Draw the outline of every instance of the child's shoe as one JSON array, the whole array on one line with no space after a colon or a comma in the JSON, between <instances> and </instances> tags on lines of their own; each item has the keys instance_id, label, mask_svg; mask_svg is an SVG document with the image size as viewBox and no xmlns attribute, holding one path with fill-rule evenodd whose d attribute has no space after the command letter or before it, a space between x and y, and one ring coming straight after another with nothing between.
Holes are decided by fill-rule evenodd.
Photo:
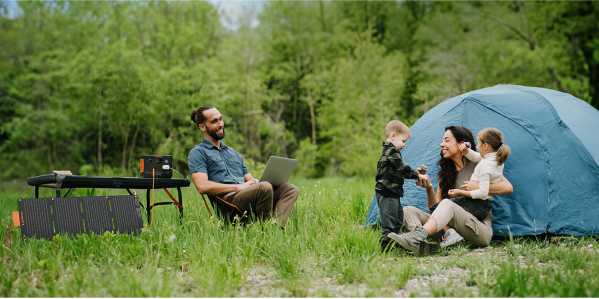
<instances>
[{"instance_id":1,"label":"child's shoe","mask_svg":"<svg viewBox=\"0 0 599 299\"><path fill-rule=\"evenodd\" d=\"M465 239L454 230L456 229L451 228L444 234L443 241L440 246L444 248L448 247L463 241Z\"/></svg>"}]
</instances>

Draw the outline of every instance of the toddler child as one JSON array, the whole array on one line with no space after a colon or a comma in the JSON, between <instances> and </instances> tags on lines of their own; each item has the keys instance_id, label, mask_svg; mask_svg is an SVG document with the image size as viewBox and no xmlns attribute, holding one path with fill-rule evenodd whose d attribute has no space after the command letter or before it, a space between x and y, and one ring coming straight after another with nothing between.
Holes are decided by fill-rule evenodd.
<instances>
[{"instance_id":1,"label":"toddler child","mask_svg":"<svg viewBox=\"0 0 599 299\"><path fill-rule=\"evenodd\" d=\"M489 193L489 185L500 181L503 174L504 164L510 153L510 149L507 145L503 144L504 139L501 132L495 128L486 128L477 133L478 152L471 150L463 142L459 147L459 149L469 161L478 162L470 181L477 181L480 187L476 190L469 191L458 189L453 189L449 190L448 195L453 198L452 200L481 221L488 215L491 210L491 203L493 199L493 195Z\"/></svg>"},{"instance_id":2,"label":"toddler child","mask_svg":"<svg viewBox=\"0 0 599 299\"><path fill-rule=\"evenodd\" d=\"M377 164L375 194L380 211L381 231L381 245L383 250L386 250L389 240L386 236L390 233L398 233L400 228L403 223L403 209L399 199L403 196L403 187L404 179L421 179L428 180L428 176L425 175L426 171L426 167L422 166L415 170L405 164L399 151L404 148L407 141L411 136L408 127L403 123L397 120L393 120L386 125L385 132L387 140L383 142L383 147L380 158Z\"/></svg>"}]
</instances>

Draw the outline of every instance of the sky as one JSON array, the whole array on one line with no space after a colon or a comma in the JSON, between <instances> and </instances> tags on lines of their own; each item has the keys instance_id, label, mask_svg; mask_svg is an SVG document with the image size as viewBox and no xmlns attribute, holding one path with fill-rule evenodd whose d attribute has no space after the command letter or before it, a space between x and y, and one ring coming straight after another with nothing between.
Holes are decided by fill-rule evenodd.
<instances>
[{"instance_id":1,"label":"sky","mask_svg":"<svg viewBox=\"0 0 599 299\"><path fill-rule=\"evenodd\" d=\"M1 1L7 4L8 16L8 17L12 19L18 16L22 11L19 6L17 2L18 1L14 1L10 0L12 1Z\"/></svg>"},{"instance_id":2,"label":"sky","mask_svg":"<svg viewBox=\"0 0 599 299\"><path fill-rule=\"evenodd\" d=\"M249 23L253 28L259 25L258 15L263 9L267 1L222 1L210 0L209 3L218 8L221 24L227 28L235 31L240 27L243 22L249 19Z\"/></svg>"},{"instance_id":3,"label":"sky","mask_svg":"<svg viewBox=\"0 0 599 299\"><path fill-rule=\"evenodd\" d=\"M207 2L217 8L220 15L220 22L228 29L235 31L240 28L241 24L248 22L253 27L259 26L258 15L263 9L267 1L242 1L236 0L228 1L210 0ZM7 4L8 16L10 18L17 18L22 12L17 1L14 0L2 1Z\"/></svg>"}]
</instances>

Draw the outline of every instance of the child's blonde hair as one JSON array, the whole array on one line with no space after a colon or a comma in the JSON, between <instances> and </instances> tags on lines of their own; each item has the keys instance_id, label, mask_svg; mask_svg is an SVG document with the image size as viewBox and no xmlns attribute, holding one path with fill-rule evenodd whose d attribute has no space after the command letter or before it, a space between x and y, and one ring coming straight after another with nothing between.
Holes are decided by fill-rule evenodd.
<instances>
[{"instance_id":1,"label":"child's blonde hair","mask_svg":"<svg viewBox=\"0 0 599 299\"><path fill-rule=\"evenodd\" d=\"M501 131L495 128L484 128L478 133L477 137L479 138L480 144L486 143L490 145L493 150L497 152L497 162L500 167L505 161L506 161L510 154L510 148L505 144L503 144L504 140Z\"/></svg>"},{"instance_id":2,"label":"child's blonde hair","mask_svg":"<svg viewBox=\"0 0 599 299\"><path fill-rule=\"evenodd\" d=\"M390 137L391 133L395 132L396 134L397 135L402 134L406 134L408 139L411 138L411 134L409 129L405 124L398 120L392 120L387 124L385 128L385 132L386 138Z\"/></svg>"}]
</instances>

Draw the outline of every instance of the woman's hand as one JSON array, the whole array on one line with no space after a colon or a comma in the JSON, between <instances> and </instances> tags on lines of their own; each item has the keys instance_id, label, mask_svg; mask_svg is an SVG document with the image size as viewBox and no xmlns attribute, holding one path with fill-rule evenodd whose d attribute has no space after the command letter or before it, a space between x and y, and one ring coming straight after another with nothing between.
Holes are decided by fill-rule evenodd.
<instances>
[{"instance_id":1,"label":"woman's hand","mask_svg":"<svg viewBox=\"0 0 599 299\"><path fill-rule=\"evenodd\" d=\"M428 175L420 175L418 180L416 180L416 185L425 188L431 188L433 187L431 183L430 185L430 177L429 179Z\"/></svg>"},{"instance_id":2,"label":"woman's hand","mask_svg":"<svg viewBox=\"0 0 599 299\"><path fill-rule=\"evenodd\" d=\"M470 191L479 189L479 185L478 182L474 181L464 181L464 184L459 188L466 190L466 191Z\"/></svg>"},{"instance_id":3,"label":"woman's hand","mask_svg":"<svg viewBox=\"0 0 599 299\"><path fill-rule=\"evenodd\" d=\"M448 192L448 196L452 198L459 197L457 196L462 196L464 195L463 192L465 190L455 189L450 189Z\"/></svg>"}]
</instances>

